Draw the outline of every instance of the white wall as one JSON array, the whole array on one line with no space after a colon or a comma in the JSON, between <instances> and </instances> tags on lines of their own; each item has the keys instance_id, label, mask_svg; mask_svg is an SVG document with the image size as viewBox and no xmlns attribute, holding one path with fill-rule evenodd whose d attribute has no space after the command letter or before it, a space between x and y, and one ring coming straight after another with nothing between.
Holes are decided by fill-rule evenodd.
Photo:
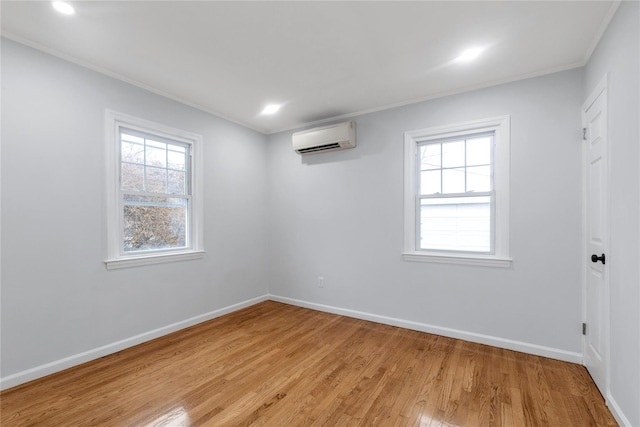
<instances>
[{"instance_id":1,"label":"white wall","mask_svg":"<svg viewBox=\"0 0 640 427\"><path fill-rule=\"evenodd\" d=\"M611 347L610 351L611 367L610 398L632 426L640 426L640 238L640 187L640 134L639 130L640 116L640 4L636 2L623 2L585 68L585 77L583 83L583 96L585 100L605 74L609 72L608 87L608 107L610 154L610 213L611 219L610 250L607 260L610 284L611 304Z\"/></svg>"},{"instance_id":2,"label":"white wall","mask_svg":"<svg viewBox=\"0 0 640 427\"><path fill-rule=\"evenodd\" d=\"M582 71L578 69L356 117L358 147L354 149L301 157L291 150L291 131L272 135L269 142L269 240L270 294L315 307L354 311L413 322L422 330L437 330L475 340L481 335L480 340L573 361L581 361L581 130ZM406 262L401 259L403 244L403 132L497 116L511 114L511 252L514 262L510 269ZM317 288L317 276L325 277L325 288Z\"/></svg>"},{"instance_id":3,"label":"white wall","mask_svg":"<svg viewBox=\"0 0 640 427\"><path fill-rule=\"evenodd\" d=\"M53 362L52 371L65 365L57 361L199 316L265 295L267 290L264 248L266 216L266 137L248 129L2 38L2 337L1 372L3 379L15 377L13 383L48 372L42 366ZM205 257L201 260L107 271L103 262L106 252L105 228L104 117L107 108L200 134L204 136Z\"/></svg>"}]
</instances>

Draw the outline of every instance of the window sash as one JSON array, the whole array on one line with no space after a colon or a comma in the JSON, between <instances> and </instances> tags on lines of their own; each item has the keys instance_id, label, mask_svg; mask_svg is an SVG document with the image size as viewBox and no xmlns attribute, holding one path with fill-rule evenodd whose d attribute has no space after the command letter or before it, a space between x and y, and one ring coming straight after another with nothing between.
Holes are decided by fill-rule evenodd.
<instances>
[{"instance_id":1,"label":"window sash","mask_svg":"<svg viewBox=\"0 0 640 427\"><path fill-rule=\"evenodd\" d=\"M495 195L493 175L494 162L493 158L495 139L495 130L471 133L417 142L415 153L415 186L416 190L415 205L415 250L423 252L456 253L495 254ZM489 246L488 250L474 250L468 249L471 245L460 244L458 249L446 249L442 247L423 247L424 232L423 225L423 200L458 200L462 201L469 198L478 198L487 196L489 200ZM489 154L489 163L473 164L469 165L468 152L468 144L473 140L490 137ZM489 166L489 191L468 191L468 168L479 167ZM444 192L445 184L444 170L463 170L464 192L449 193ZM446 154L443 149L444 144L463 141L463 161L455 166L444 166L444 158ZM440 171L440 193L422 194L422 175L424 171L433 172ZM435 146L440 146L438 163L437 167L424 169L422 159L422 148L430 145ZM450 220L455 222L456 228L462 223L461 218L451 216ZM449 231L450 235L452 230L442 230L443 234ZM458 205L463 203L451 203L447 205Z\"/></svg>"},{"instance_id":2,"label":"window sash","mask_svg":"<svg viewBox=\"0 0 640 427\"><path fill-rule=\"evenodd\" d=\"M192 224L193 220L192 199L191 191L192 187L191 143L179 141L149 132L133 129L129 127L120 125L118 127L116 148L119 154L119 168L118 225L119 256L125 256L162 253L176 251L188 250L193 248ZM184 218L184 237L181 230L177 233L172 233L167 231L153 230L146 232L146 239L141 237L136 240L141 247L137 250L127 246L127 227L126 208L133 205L125 200L128 196L135 196L143 198L154 198L179 199L184 200L185 209ZM142 190L124 189L123 165L136 165L142 168ZM125 161L122 156L122 148L123 142L140 145L142 149L142 163ZM147 157L147 147L153 147L153 142L164 144L165 157L164 166L152 165ZM164 191L148 191L148 171L151 168L164 171ZM170 193L170 171L174 171L184 173L184 187L182 193ZM184 152L184 170L169 167L169 152ZM184 245L161 244L168 239L176 239L180 242L184 239ZM129 135L142 139L142 142L125 141L124 135ZM168 221L167 215L171 215L170 209L169 212L160 213L159 223ZM167 207L158 202L148 202L147 207ZM155 248L149 242L155 238L157 233L160 239ZM174 224L168 225L164 224L168 227L174 227ZM151 208L149 213L154 212Z\"/></svg>"},{"instance_id":3,"label":"window sash","mask_svg":"<svg viewBox=\"0 0 640 427\"><path fill-rule=\"evenodd\" d=\"M169 188L169 171L184 173L184 191L181 193L172 193L168 191L139 191L140 194L144 193L148 193L170 195L192 195L192 157L191 153L192 149L191 144L164 137L162 136L136 130L123 126L119 126L117 148L119 155L119 188L120 192L132 190L124 188L123 171L123 165L133 165L142 167L143 170L142 175L143 188L147 190L147 169L152 168L166 171L164 181L165 190ZM141 145L143 148L142 153L143 159L142 163L133 162L127 161L122 158L122 153L123 133L140 138L144 140L143 144L126 141L127 143ZM147 160L147 140L155 141L166 144L165 155L165 166L160 166L149 164ZM169 152L179 152L181 151L169 149L173 146L184 150L184 169L178 169L169 167Z\"/></svg>"},{"instance_id":4,"label":"window sash","mask_svg":"<svg viewBox=\"0 0 640 427\"><path fill-rule=\"evenodd\" d=\"M126 255L149 254L191 249L193 247L192 238L192 197L189 195L182 195L151 193L130 191L122 191L120 198L120 217L119 221L120 239L120 255ZM132 206L170 208L177 208L184 207L185 211L185 217L184 232L175 237L182 241L181 235L184 234L184 245L166 245L158 247L144 247L136 249L127 249L126 220L125 209ZM155 201L129 201L125 200L127 196L132 196L138 198L173 199L182 200L184 203L174 203Z\"/></svg>"},{"instance_id":5,"label":"window sash","mask_svg":"<svg viewBox=\"0 0 640 427\"><path fill-rule=\"evenodd\" d=\"M415 249L419 252L432 252L453 254L458 253L476 254L495 255L495 191L471 193L436 195L417 195L415 205ZM423 233L422 214L423 200L432 200L436 201L441 200L459 200L461 201L473 198L489 198L489 249L485 251L481 250L460 249L424 248L422 245ZM466 204L463 202L456 205ZM448 205L453 205L457 203L451 203Z\"/></svg>"},{"instance_id":6,"label":"window sash","mask_svg":"<svg viewBox=\"0 0 640 427\"><path fill-rule=\"evenodd\" d=\"M416 169L415 173L417 194L422 196L427 195L435 195L440 194L444 195L461 194L468 192L468 168L489 167L489 189L486 191L494 191L494 170L495 130L479 132L463 134L459 135L422 141L417 141L416 156L415 163ZM490 138L489 153L489 163L469 164L468 157L468 148L469 140L481 139L482 138ZM464 163L453 166L443 166L445 153L442 148L444 144L450 143L459 141L464 142ZM459 170L464 169L464 189L467 191L456 193L453 192L447 193L443 191L445 184L444 171L451 170ZM421 149L429 145L433 146L440 145L440 155L439 162L440 166L426 169L422 168ZM435 172L440 170L440 192L431 194L422 194L422 172ZM474 195L480 192L473 191Z\"/></svg>"}]
</instances>

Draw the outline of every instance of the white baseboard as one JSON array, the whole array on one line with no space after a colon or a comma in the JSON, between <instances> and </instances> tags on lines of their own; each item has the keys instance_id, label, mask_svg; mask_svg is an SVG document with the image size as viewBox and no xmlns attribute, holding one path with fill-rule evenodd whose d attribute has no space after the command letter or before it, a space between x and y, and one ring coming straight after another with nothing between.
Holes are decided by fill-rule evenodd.
<instances>
[{"instance_id":1,"label":"white baseboard","mask_svg":"<svg viewBox=\"0 0 640 427\"><path fill-rule=\"evenodd\" d=\"M206 313L147 332L90 350L10 375L0 379L0 390L4 390L63 370L84 363L160 337L168 334L227 314L269 299L269 295L264 295Z\"/></svg>"},{"instance_id":2,"label":"white baseboard","mask_svg":"<svg viewBox=\"0 0 640 427\"><path fill-rule=\"evenodd\" d=\"M531 354L579 364L583 362L583 354L519 341L448 328L374 314L304 301L270 294L268 299L287 304L345 316L404 328L463 340Z\"/></svg>"},{"instance_id":3,"label":"white baseboard","mask_svg":"<svg viewBox=\"0 0 640 427\"><path fill-rule=\"evenodd\" d=\"M626 417L621 409L609 391L607 394L606 403L612 414L618 423L622 427L633 427L630 421Z\"/></svg>"}]
</instances>

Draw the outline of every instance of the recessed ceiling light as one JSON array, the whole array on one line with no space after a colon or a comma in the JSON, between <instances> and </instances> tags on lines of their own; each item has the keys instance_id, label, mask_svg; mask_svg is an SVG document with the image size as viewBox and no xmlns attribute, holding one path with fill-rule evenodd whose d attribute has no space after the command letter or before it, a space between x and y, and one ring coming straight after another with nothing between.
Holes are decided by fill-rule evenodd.
<instances>
[{"instance_id":1,"label":"recessed ceiling light","mask_svg":"<svg viewBox=\"0 0 640 427\"><path fill-rule=\"evenodd\" d=\"M457 63L458 62L469 62L479 57L480 55L484 50L485 49L481 47L477 47L475 48L471 48L464 51L456 58Z\"/></svg>"},{"instance_id":2,"label":"recessed ceiling light","mask_svg":"<svg viewBox=\"0 0 640 427\"><path fill-rule=\"evenodd\" d=\"M66 15L73 15L75 12L74 8L69 4L65 2L59 1L54 1L52 4L54 8L55 9L59 12Z\"/></svg>"},{"instance_id":3,"label":"recessed ceiling light","mask_svg":"<svg viewBox=\"0 0 640 427\"><path fill-rule=\"evenodd\" d=\"M261 114L266 115L270 115L274 114L280 110L281 106L282 105L274 104L269 104L262 110Z\"/></svg>"}]
</instances>

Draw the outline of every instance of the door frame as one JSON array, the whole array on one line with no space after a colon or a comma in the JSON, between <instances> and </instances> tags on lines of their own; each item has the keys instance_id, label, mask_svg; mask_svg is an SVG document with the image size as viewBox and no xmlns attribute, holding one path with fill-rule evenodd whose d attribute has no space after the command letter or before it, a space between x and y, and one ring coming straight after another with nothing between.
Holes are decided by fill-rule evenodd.
<instances>
[{"instance_id":1,"label":"door frame","mask_svg":"<svg viewBox=\"0 0 640 427\"><path fill-rule=\"evenodd\" d=\"M609 275L611 259L610 254L610 190L610 142L608 128L608 81L609 73L606 73L583 103L581 109L582 128L586 128L586 112L600 95L604 96L605 103L606 139L607 143L606 152L607 156L606 163L606 197L602 212L605 216L604 233L606 237L604 243L605 252L607 256L607 271L604 277L605 295L603 319L603 333L607 336L604 340L604 361L605 379L604 390L599 389L608 407L609 404L610 388L610 339L611 335L610 324L610 280ZM588 233L587 214L588 204L587 171L588 147L583 137L582 144L582 233L581 261L582 283L582 322L587 323L587 279L589 258L587 237ZM587 341L584 333L582 339L583 365L586 366L585 359Z\"/></svg>"}]
</instances>

